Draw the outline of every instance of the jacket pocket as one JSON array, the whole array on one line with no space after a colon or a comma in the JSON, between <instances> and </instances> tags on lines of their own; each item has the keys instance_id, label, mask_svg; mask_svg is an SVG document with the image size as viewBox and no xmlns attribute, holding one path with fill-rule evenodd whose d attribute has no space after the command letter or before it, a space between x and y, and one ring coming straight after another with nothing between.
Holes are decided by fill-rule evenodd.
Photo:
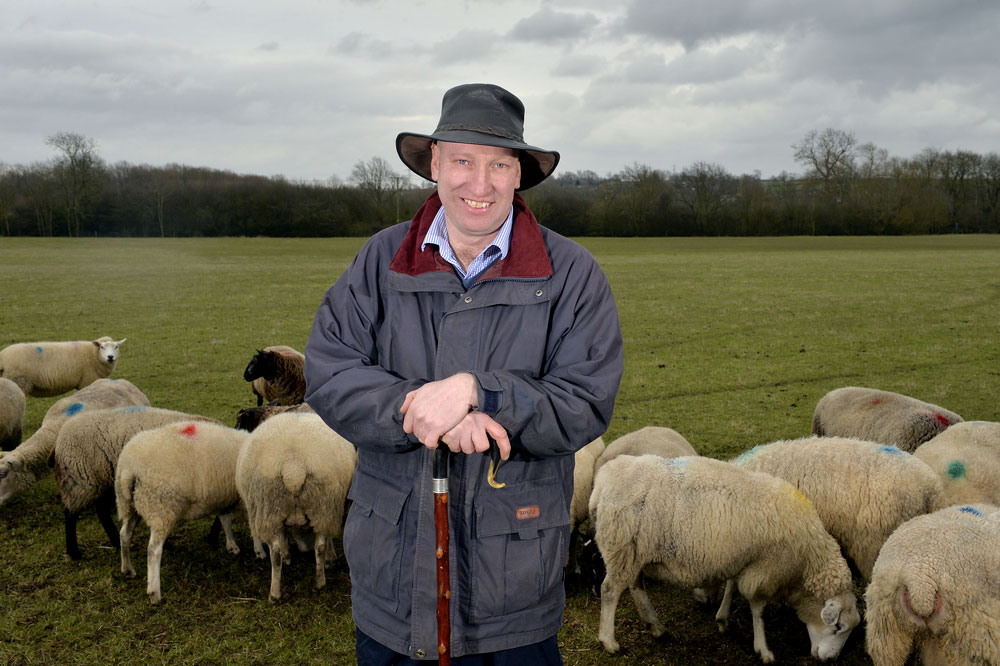
<instances>
[{"instance_id":1,"label":"jacket pocket","mask_svg":"<svg viewBox=\"0 0 1000 666\"><path fill-rule=\"evenodd\" d=\"M474 513L476 521L472 546L470 619L475 622L519 612L536 605L563 582L563 566L566 556L566 540L570 521L561 483L553 480L526 484L510 485L502 489L488 489L488 494L477 498Z\"/></svg>"},{"instance_id":2,"label":"jacket pocket","mask_svg":"<svg viewBox=\"0 0 1000 666\"><path fill-rule=\"evenodd\" d=\"M344 529L343 544L344 554L350 570L352 585L388 602L393 611L398 610L399 600L398 590L401 570L401 557L406 536L406 523L400 520L411 491L397 488L364 472L359 468L355 473L348 496L352 503Z\"/></svg>"}]
</instances>

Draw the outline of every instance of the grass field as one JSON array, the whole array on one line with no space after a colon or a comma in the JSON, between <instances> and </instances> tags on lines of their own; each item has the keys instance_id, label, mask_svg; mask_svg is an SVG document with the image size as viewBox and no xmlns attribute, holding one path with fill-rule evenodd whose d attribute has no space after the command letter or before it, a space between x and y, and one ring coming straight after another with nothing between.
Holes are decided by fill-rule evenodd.
<instances>
[{"instance_id":1,"label":"grass field","mask_svg":"<svg viewBox=\"0 0 1000 666\"><path fill-rule=\"evenodd\" d=\"M612 281L625 337L626 371L607 441L646 425L670 425L706 455L723 459L759 443L809 434L813 406L824 393L839 386L862 385L898 391L947 407L970 419L1000 421L1000 346L1000 235L882 238L585 239ZM361 244L363 239L0 239L0 347L20 341L127 337L115 376L128 379L144 390L153 405L199 413L233 424L238 409L256 404L241 372L256 349L275 343L303 349L318 302ZM128 581L118 571L118 557L91 514L79 523L83 561L71 562L64 554L62 508L52 476L0 507L0 664L348 664L354 661L348 575L342 559L330 568L326 590L314 592L310 558L297 557L283 579L284 600L274 607L266 603L269 567L253 557L246 524L235 526L242 553L236 558L204 542L211 518L186 523L172 534L162 563L163 605L151 608L146 600L144 575ZM568 580L569 601L560 638L566 664L756 664L747 605L735 602L729 634L716 634L713 611L694 605L688 593L653 584L650 594L669 631L658 641L645 632L627 594L619 606L616 631L624 653L609 657L596 641L599 601ZM805 629L786 608L766 612L769 644L781 663L812 664ZM25 439L31 434L54 399L28 398ZM840 664L868 664L860 628L849 641ZM141 525L132 544L141 574L147 533Z\"/></svg>"}]
</instances>

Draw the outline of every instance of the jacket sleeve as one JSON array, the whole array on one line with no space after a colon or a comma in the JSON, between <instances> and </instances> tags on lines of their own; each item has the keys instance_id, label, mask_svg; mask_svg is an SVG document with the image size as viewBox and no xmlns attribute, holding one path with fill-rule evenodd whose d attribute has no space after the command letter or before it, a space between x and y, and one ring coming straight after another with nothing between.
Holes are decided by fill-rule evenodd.
<instances>
[{"instance_id":1,"label":"jacket sleeve","mask_svg":"<svg viewBox=\"0 0 1000 666\"><path fill-rule=\"evenodd\" d=\"M608 281L595 260L586 250L574 243L579 249L566 263L561 292L553 308L546 346L545 366L540 377L528 372L496 370L475 373L479 386L479 408L493 417L513 436L512 444L537 457L571 454L606 431L610 421L623 370L623 345L617 310Z\"/></svg>"},{"instance_id":2,"label":"jacket sleeve","mask_svg":"<svg viewBox=\"0 0 1000 666\"><path fill-rule=\"evenodd\" d=\"M375 338L382 315L380 278L388 263L380 257L379 243L373 238L364 246L344 273L326 293L317 312L305 350L306 401L333 430L357 446L388 452L399 452L414 449L419 443L402 430L402 416L398 411L406 393L417 388L426 380L416 379L406 380L384 369L379 363Z\"/></svg>"}]
</instances>

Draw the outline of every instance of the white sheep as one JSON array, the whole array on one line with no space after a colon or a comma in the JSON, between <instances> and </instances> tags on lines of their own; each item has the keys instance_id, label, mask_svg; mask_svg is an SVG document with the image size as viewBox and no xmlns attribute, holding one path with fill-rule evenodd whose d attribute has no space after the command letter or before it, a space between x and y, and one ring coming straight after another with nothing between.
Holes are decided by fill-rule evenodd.
<instances>
[{"instance_id":1,"label":"white sheep","mask_svg":"<svg viewBox=\"0 0 1000 666\"><path fill-rule=\"evenodd\" d=\"M317 414L290 413L276 415L264 421L248 437L238 458L236 468L236 486L246 510L255 546L260 542L267 544L270 550L271 576L269 599L272 603L281 599L281 565L290 561L287 533L291 532L301 544L305 533L313 538L315 557L315 589L325 587L325 566L327 559L335 559L333 539L340 534L347 495L357 462L357 453L354 446L328 427ZM258 557L266 557L262 549L257 552Z\"/></svg>"},{"instance_id":2,"label":"white sheep","mask_svg":"<svg viewBox=\"0 0 1000 666\"><path fill-rule=\"evenodd\" d=\"M753 472L711 458L692 456L667 459L655 455L620 456L604 465L596 477L590 504L591 519L596 527L596 540L608 570L601 588L600 641L610 653L620 649L614 637L614 617L620 593L628 587L641 617L651 625L654 637L664 631L644 590L637 583L640 573L689 588L727 582L727 596L716 617L722 625L727 623L733 583L749 602L753 618L754 648L766 664L775 660L765 641L762 612L768 600L784 598L807 626L814 656L824 660L836 657L859 620L850 571L836 541L827 533L809 500L784 481L770 475Z\"/></svg>"},{"instance_id":3,"label":"white sheep","mask_svg":"<svg viewBox=\"0 0 1000 666\"><path fill-rule=\"evenodd\" d=\"M115 368L120 354L119 346L127 340L114 341L111 337L104 336L92 341L48 342L17 343L0 350L0 375L13 381L20 386L26 395L41 397L55 396L74 389L81 389L98 379L109 377Z\"/></svg>"},{"instance_id":4,"label":"white sheep","mask_svg":"<svg viewBox=\"0 0 1000 666\"><path fill-rule=\"evenodd\" d=\"M930 466L942 480L946 504L981 502L1000 505L1000 422L968 421L956 424L918 447L913 454Z\"/></svg>"},{"instance_id":5,"label":"white sheep","mask_svg":"<svg viewBox=\"0 0 1000 666\"><path fill-rule=\"evenodd\" d=\"M13 451L4 453L0 460L0 504L29 488L49 471L49 461L52 456L59 431L68 420L88 410L134 405L149 406L148 398L134 385L125 379L99 379L80 390L53 403L47 411L40 426L35 433Z\"/></svg>"},{"instance_id":6,"label":"white sheep","mask_svg":"<svg viewBox=\"0 0 1000 666\"><path fill-rule=\"evenodd\" d=\"M665 458L671 458L698 454L691 444L679 433L669 427L655 426L648 426L626 434L613 441L598 458L594 468L595 475L604 464L621 455L640 455L649 454L658 455Z\"/></svg>"},{"instance_id":7,"label":"white sheep","mask_svg":"<svg viewBox=\"0 0 1000 666\"><path fill-rule=\"evenodd\" d=\"M251 383L252 392L257 396L257 406L276 401L282 405L293 405L303 402L306 389L304 374L304 355L293 348L284 345L268 346L257 352L245 368L244 379Z\"/></svg>"},{"instance_id":8,"label":"white sheep","mask_svg":"<svg viewBox=\"0 0 1000 666\"><path fill-rule=\"evenodd\" d=\"M21 442L26 404L26 398L20 387L11 380L0 377L0 451L11 450L17 447Z\"/></svg>"},{"instance_id":9,"label":"white sheep","mask_svg":"<svg viewBox=\"0 0 1000 666\"><path fill-rule=\"evenodd\" d=\"M872 580L865 593L866 613L866 649L876 666L904 666L911 652L918 651L922 664L944 666L963 664L986 666L1000 664L1000 517L995 506L975 505L956 505L909 521L898 528L886 542L875 564Z\"/></svg>"},{"instance_id":10,"label":"white sheep","mask_svg":"<svg viewBox=\"0 0 1000 666\"><path fill-rule=\"evenodd\" d=\"M755 447L739 456L734 462L745 469L772 474L788 482L810 499L827 530L841 545L864 579L868 581L881 546L896 527L913 517L933 511L944 506L943 488L940 480L927 465L910 454L888 445L851 438L833 437L807 437L796 440L785 440Z\"/></svg>"},{"instance_id":11,"label":"white sheep","mask_svg":"<svg viewBox=\"0 0 1000 666\"><path fill-rule=\"evenodd\" d=\"M80 513L95 505L98 518L113 546L119 547L119 531L113 520L115 506L114 483L117 460L126 442L139 432L184 420L215 421L211 419L178 411L141 406L131 406L119 408L87 411L67 422L58 433L54 449L54 473L64 508L66 552L73 559L81 559L76 526Z\"/></svg>"},{"instance_id":12,"label":"white sheep","mask_svg":"<svg viewBox=\"0 0 1000 666\"><path fill-rule=\"evenodd\" d=\"M240 552L232 533L232 513L240 504L235 482L235 468L240 449L248 436L247 432L212 423L182 421L138 433L125 444L119 457L115 480L115 491L118 513L122 523L120 534L121 571L132 578L136 575L130 557L130 539L141 516L150 529L147 553L147 593L152 604L161 602L160 567L164 542L176 523L216 513L225 532L227 549L234 555Z\"/></svg>"},{"instance_id":13,"label":"white sheep","mask_svg":"<svg viewBox=\"0 0 1000 666\"><path fill-rule=\"evenodd\" d=\"M891 445L911 453L920 445L952 425L964 421L961 416L945 408L894 392L864 387L844 387L827 392L818 402L813 415L812 434L822 436L852 437Z\"/></svg>"}]
</instances>

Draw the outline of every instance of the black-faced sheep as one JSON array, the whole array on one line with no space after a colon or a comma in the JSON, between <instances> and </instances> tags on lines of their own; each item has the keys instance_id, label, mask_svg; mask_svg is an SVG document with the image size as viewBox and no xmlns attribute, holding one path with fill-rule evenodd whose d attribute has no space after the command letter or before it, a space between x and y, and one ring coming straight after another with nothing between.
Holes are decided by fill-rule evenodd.
<instances>
[{"instance_id":1,"label":"black-faced sheep","mask_svg":"<svg viewBox=\"0 0 1000 666\"><path fill-rule=\"evenodd\" d=\"M946 504L953 504L981 502L1000 505L1000 422L968 421L956 424L918 447L914 455L930 466L942 480Z\"/></svg>"},{"instance_id":2,"label":"black-faced sheep","mask_svg":"<svg viewBox=\"0 0 1000 666\"><path fill-rule=\"evenodd\" d=\"M921 444L938 434L953 424L963 421L961 416L944 408L899 393L863 387L843 387L829 392L820 399L814 411L812 434L822 436L851 437L895 446L903 451L912 452Z\"/></svg>"},{"instance_id":3,"label":"black-faced sheep","mask_svg":"<svg viewBox=\"0 0 1000 666\"><path fill-rule=\"evenodd\" d=\"M58 395L74 389L81 389L99 379L109 377L115 368L120 354L119 346L125 339L115 341L105 336L92 341L16 343L0 350L0 376L13 380L28 396L45 397Z\"/></svg>"},{"instance_id":4,"label":"black-faced sheep","mask_svg":"<svg viewBox=\"0 0 1000 666\"><path fill-rule=\"evenodd\" d=\"M274 402L281 405L294 405L303 402L306 389L304 374L304 355L291 347L280 345L266 347L255 354L248 364L244 372L244 379L251 383L252 392L257 396L257 406Z\"/></svg>"},{"instance_id":5,"label":"black-faced sheep","mask_svg":"<svg viewBox=\"0 0 1000 666\"><path fill-rule=\"evenodd\" d=\"M866 649L876 666L904 666L912 652L918 652L922 663L928 666L955 666L960 664L986 666L1000 664L1000 517L995 506L977 505L957 505L909 521L898 528L886 542L875 564L872 580L865 593L866 611Z\"/></svg>"},{"instance_id":6,"label":"black-faced sheep","mask_svg":"<svg viewBox=\"0 0 1000 666\"><path fill-rule=\"evenodd\" d=\"M26 404L26 398L20 387L12 381L5 378L0 377L0 451L12 450L18 446L21 442Z\"/></svg>"}]
</instances>

